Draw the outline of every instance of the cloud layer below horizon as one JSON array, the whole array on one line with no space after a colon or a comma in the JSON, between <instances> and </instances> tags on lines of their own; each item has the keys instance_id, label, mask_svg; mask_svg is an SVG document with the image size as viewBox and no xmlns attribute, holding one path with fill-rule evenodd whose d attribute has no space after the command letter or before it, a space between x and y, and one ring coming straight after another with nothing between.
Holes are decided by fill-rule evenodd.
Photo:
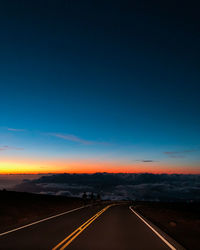
<instances>
[{"instance_id":1,"label":"cloud layer below horizon","mask_svg":"<svg viewBox=\"0 0 200 250\"><path fill-rule=\"evenodd\" d=\"M154 174L119 174L97 173L92 175L86 174L64 174L45 176L39 178L31 181L27 180L16 186L13 190L20 191L26 191L44 194L62 195L70 197L82 197L83 192L99 194L101 195L102 199L121 200L135 200L158 201L185 201L189 202L194 201L200 201L200 175L173 175L160 174L162 175Z\"/></svg>"}]
</instances>

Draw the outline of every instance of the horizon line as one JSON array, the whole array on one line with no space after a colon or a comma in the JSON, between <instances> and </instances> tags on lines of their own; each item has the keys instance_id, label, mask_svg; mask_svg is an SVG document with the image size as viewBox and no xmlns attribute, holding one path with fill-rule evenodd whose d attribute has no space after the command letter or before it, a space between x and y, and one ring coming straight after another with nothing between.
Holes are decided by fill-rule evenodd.
<instances>
[{"instance_id":1,"label":"horizon line","mask_svg":"<svg viewBox=\"0 0 200 250\"><path fill-rule=\"evenodd\" d=\"M53 174L51 175L58 174L91 174L104 174L102 173L111 174L146 174L163 175L161 174L171 175L175 174L182 175L200 175L200 172L195 173L193 172L141 172L112 172L104 171L100 172L98 171L96 172L18 172L12 173L10 172L0 173L0 177L2 175L48 175Z\"/></svg>"}]
</instances>

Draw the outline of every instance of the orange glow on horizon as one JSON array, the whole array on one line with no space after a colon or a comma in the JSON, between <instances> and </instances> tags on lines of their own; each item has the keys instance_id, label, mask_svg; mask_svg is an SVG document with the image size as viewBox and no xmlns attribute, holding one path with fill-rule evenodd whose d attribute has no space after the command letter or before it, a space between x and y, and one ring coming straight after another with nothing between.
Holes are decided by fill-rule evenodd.
<instances>
[{"instance_id":1,"label":"orange glow on horizon","mask_svg":"<svg viewBox=\"0 0 200 250\"><path fill-rule=\"evenodd\" d=\"M163 174L161 173L171 174L175 173L180 174L200 174L200 170L194 167L189 167L173 165L163 165L156 163L144 163L146 164L138 163L137 164L131 163L125 163L91 160L77 160L77 161L70 159L66 160L40 160L20 159L12 160L8 159L0 160L0 174L29 174L62 173L94 173L98 172L119 173L146 173Z\"/></svg>"}]
</instances>

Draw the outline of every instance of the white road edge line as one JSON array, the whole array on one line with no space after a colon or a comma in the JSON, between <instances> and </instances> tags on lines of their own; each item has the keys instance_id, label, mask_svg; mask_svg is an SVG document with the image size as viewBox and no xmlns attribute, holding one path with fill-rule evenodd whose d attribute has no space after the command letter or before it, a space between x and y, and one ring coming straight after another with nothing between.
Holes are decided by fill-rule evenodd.
<instances>
[{"instance_id":1,"label":"white road edge line","mask_svg":"<svg viewBox=\"0 0 200 250\"><path fill-rule=\"evenodd\" d=\"M168 247L173 250L176 250L176 248L172 245L161 235L150 225L136 212L133 210L131 206L129 206L129 209L137 216L152 230Z\"/></svg>"},{"instance_id":2,"label":"white road edge line","mask_svg":"<svg viewBox=\"0 0 200 250\"><path fill-rule=\"evenodd\" d=\"M45 221L61 216L75 211L78 210L85 208L91 205L85 205L87 206L82 206L71 210L65 211L67 212L60 213L56 215L46 218L42 219L38 221L36 221L32 223L16 228L2 233L0 233L0 237L1 236L17 231L31 226Z\"/></svg>"}]
</instances>

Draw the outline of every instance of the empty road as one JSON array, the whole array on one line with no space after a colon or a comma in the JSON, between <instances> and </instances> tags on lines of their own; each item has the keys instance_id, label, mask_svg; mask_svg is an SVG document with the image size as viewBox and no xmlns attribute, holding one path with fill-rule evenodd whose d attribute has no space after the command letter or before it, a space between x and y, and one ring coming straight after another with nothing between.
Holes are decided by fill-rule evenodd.
<instances>
[{"instance_id":1,"label":"empty road","mask_svg":"<svg viewBox=\"0 0 200 250\"><path fill-rule=\"evenodd\" d=\"M0 234L0 249L47 249L90 250L128 250L134 249L138 250L143 249L161 250L172 249L178 249L160 237L140 218L131 210L127 204L115 205L106 205L104 204L83 208L30 226L5 234Z\"/></svg>"}]
</instances>

